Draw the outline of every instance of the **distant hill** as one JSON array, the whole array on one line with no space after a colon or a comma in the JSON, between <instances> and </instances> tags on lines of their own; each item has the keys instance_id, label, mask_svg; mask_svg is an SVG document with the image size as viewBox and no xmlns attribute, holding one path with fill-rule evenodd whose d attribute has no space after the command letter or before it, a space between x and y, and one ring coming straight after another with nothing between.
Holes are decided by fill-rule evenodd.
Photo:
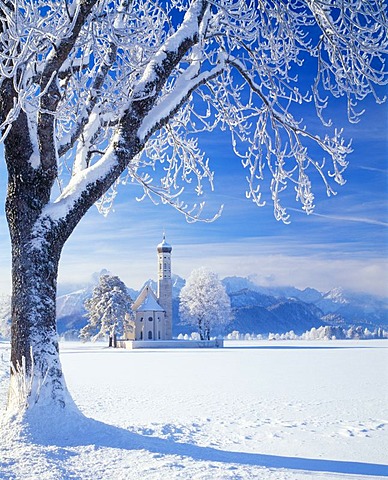
<instances>
[{"instance_id":1,"label":"distant hill","mask_svg":"<svg viewBox=\"0 0 388 480\"><path fill-rule=\"evenodd\" d=\"M257 285L248 278L232 276L223 279L222 281L230 297L235 319L224 333L236 330L242 333L254 334L283 333L292 330L297 334L321 326L329 326L345 328L356 326L367 328L371 331L377 328L388 328L388 299L366 294L350 292L339 288L323 293L311 288L301 290L292 286L278 287L265 287ZM60 287L61 294L57 297L57 328L60 335L66 334L70 337L77 337L79 331L86 323L84 301L91 296L101 274L110 273L104 270L95 274L89 284L72 287ZM173 335L191 333L193 328L179 324L179 294L186 281L182 278L173 274ZM10 338L10 297L4 294L0 299L0 338ZM135 300L140 291L128 288L131 297ZM145 283L156 289L156 281L150 280Z\"/></svg>"},{"instance_id":2,"label":"distant hill","mask_svg":"<svg viewBox=\"0 0 388 480\"><path fill-rule=\"evenodd\" d=\"M255 290L246 288L248 283L236 281L238 277L233 277L232 283L229 278L223 280L229 294L235 318L232 328L243 333L266 334L273 332L286 332L293 329L297 333L301 333L314 327L318 327L324 323L322 319L324 313L312 303L308 303L292 296L287 297L283 294L292 292L294 295L297 289L289 288L276 291L277 295L269 294L268 290L252 285ZM242 284L246 287L241 290L237 291L232 290Z\"/></svg>"},{"instance_id":3,"label":"distant hill","mask_svg":"<svg viewBox=\"0 0 388 480\"><path fill-rule=\"evenodd\" d=\"M238 312L239 307L250 306L267 307L268 303L272 301L274 305L281 301L293 299L308 305L303 312L303 307L298 313L293 306L289 311L290 305L282 307L281 318L285 321L293 323L297 331L306 320L315 323L317 319L324 325L340 325L344 326L357 325L368 327L383 327L388 325L388 299L362 293L349 292L339 288L335 288L325 293L320 292L312 288L301 290L294 287L265 287L257 285L247 278L235 277L226 277L223 282L231 298L232 304Z\"/></svg>"},{"instance_id":4,"label":"distant hill","mask_svg":"<svg viewBox=\"0 0 388 480\"><path fill-rule=\"evenodd\" d=\"M336 288L324 294L320 300L315 303L326 314L333 314L343 319L349 324L370 325L368 324L380 326L388 324L388 301L379 297L360 293L347 292L340 288Z\"/></svg>"},{"instance_id":5,"label":"distant hill","mask_svg":"<svg viewBox=\"0 0 388 480\"><path fill-rule=\"evenodd\" d=\"M291 286L279 287L265 287L257 285L248 278L233 276L221 280L230 296L235 318L233 323L229 326L226 333L235 330L245 333L263 334L274 333L281 333L293 330L298 334L315 327L329 325L347 327L353 325L358 325L372 329L376 327L388 327L388 300L370 295L345 291L341 288L337 288L325 293L320 292L312 288L307 288L303 290ZM59 296L57 302L58 333L62 334L70 330L75 334L86 324L85 312L83 305L86 298L91 296L93 289L100 275L96 274L90 285L86 285L82 288ZM182 278L173 274L173 314L174 318L173 335L191 333L193 327L187 327L179 324L179 294L186 281ZM138 296L138 291L128 288L133 300ZM156 283L153 279L146 282L156 291Z\"/></svg>"},{"instance_id":6,"label":"distant hill","mask_svg":"<svg viewBox=\"0 0 388 480\"><path fill-rule=\"evenodd\" d=\"M313 303L322 298L322 293L315 289L311 288L307 288L303 290L298 289L295 287L289 286L269 287L259 286L247 278L234 276L232 277L225 277L222 281L228 293L234 293L245 289L261 293L270 296L278 298L296 298L307 303Z\"/></svg>"}]
</instances>

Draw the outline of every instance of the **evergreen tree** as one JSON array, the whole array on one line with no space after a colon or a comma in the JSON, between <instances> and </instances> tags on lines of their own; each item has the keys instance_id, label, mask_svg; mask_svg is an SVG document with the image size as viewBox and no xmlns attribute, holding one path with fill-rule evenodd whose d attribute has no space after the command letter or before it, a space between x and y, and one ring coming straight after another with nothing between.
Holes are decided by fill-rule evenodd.
<instances>
[{"instance_id":1,"label":"evergreen tree","mask_svg":"<svg viewBox=\"0 0 388 480\"><path fill-rule=\"evenodd\" d=\"M133 302L124 283L116 276L106 275L102 275L99 280L99 285L95 287L91 298L85 301L85 307L88 313L86 315L89 319L87 325L81 329L80 337L84 339L91 339L94 341L106 335L109 335L109 346L117 347L117 336L123 334L126 327L127 322L132 315L132 311L131 306Z\"/></svg>"},{"instance_id":2,"label":"evergreen tree","mask_svg":"<svg viewBox=\"0 0 388 480\"><path fill-rule=\"evenodd\" d=\"M138 183L151 198L159 197L192 220L201 216L204 188L213 189L213 171L199 141L205 132L229 132L234 153L247 170L247 195L257 206L264 205L267 188L276 219L288 222L288 213L282 200L291 188L304 213L312 213L316 199L312 189L316 176L322 179L327 195L344 183L343 174L351 148L325 113L331 99L345 98L349 120L356 122L364 109L356 105L370 95L380 102L388 79L385 57L388 45L386 3L381 0L356 1L244 0L143 0L139 1L113 0L2 0L0 11L0 128L8 177L5 207L12 248L12 299L11 372L7 411L15 413L46 404L60 408L72 403L64 380L60 362L56 326L56 292L59 263L63 247L87 211L95 204L104 215L108 212L121 184ZM198 203L188 205L181 195L186 185L202 197ZM302 120L306 109L309 121Z\"/></svg>"}]
</instances>

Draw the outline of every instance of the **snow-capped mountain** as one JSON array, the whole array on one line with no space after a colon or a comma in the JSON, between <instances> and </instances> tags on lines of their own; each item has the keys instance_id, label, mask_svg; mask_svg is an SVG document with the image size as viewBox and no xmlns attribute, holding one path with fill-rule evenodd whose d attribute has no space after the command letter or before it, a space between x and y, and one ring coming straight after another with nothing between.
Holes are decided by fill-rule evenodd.
<instances>
[{"instance_id":1,"label":"snow-capped mountain","mask_svg":"<svg viewBox=\"0 0 388 480\"><path fill-rule=\"evenodd\" d=\"M230 297L235 316L235 319L229 330L238 330L243 333L254 333L283 332L291 330L302 332L321 325L362 325L370 327L377 326L386 326L388 322L388 301L374 296L356 293L347 292L340 288L336 288L327 293L322 293L312 288L307 288L303 290L290 286L282 287L265 287L257 285L249 278L231 276L223 279L222 281ZM85 311L83 305L85 300L91 296L100 274L96 274L89 285L57 297L57 308L58 328L59 334L70 330L77 331L86 324ZM179 325L179 293L186 281L177 275L173 275L173 287L174 335L181 333L187 333L185 327ZM129 292L134 300L139 292L129 288ZM153 279L146 282L156 291L156 283Z\"/></svg>"},{"instance_id":2,"label":"snow-capped mountain","mask_svg":"<svg viewBox=\"0 0 388 480\"><path fill-rule=\"evenodd\" d=\"M67 316L71 316L75 314L79 314L81 312L85 312L84 308L84 304L85 300L89 298L92 294L94 286L89 286L77 291L57 297L57 318L61 318Z\"/></svg>"},{"instance_id":3,"label":"snow-capped mountain","mask_svg":"<svg viewBox=\"0 0 388 480\"><path fill-rule=\"evenodd\" d=\"M347 292L340 288L336 288L323 295L321 299L315 304L327 315L334 314L343 319L349 324L372 325L380 326L388 324L388 299L361 293Z\"/></svg>"},{"instance_id":4,"label":"snow-capped mountain","mask_svg":"<svg viewBox=\"0 0 388 480\"><path fill-rule=\"evenodd\" d=\"M331 290L325 294L323 296L323 300L329 300L333 303L338 304L342 304L342 305L350 303L349 302L349 301L346 297L346 295L344 291L341 287L338 287Z\"/></svg>"},{"instance_id":5,"label":"snow-capped mountain","mask_svg":"<svg viewBox=\"0 0 388 480\"><path fill-rule=\"evenodd\" d=\"M234 329L244 333L267 334L270 332L285 332L293 329L296 333L300 333L323 324L322 318L323 312L312 303L307 303L292 296L288 298L281 295L275 296L246 288L236 292L231 291L231 285L229 282L229 294L235 318L232 327ZM294 294L296 289L286 289ZM285 289L281 289L281 293L284 293ZM239 284L234 281L234 286Z\"/></svg>"},{"instance_id":6,"label":"snow-capped mountain","mask_svg":"<svg viewBox=\"0 0 388 480\"><path fill-rule=\"evenodd\" d=\"M172 294L173 298L178 298L180 293L180 291L185 284L185 280L181 277L179 275L173 274L171 275L172 283ZM136 297L145 286L148 285L151 287L154 292L157 292L157 282L152 279L148 279L143 285L140 290L140 291L136 292L135 296L132 298L136 298Z\"/></svg>"},{"instance_id":7,"label":"snow-capped mountain","mask_svg":"<svg viewBox=\"0 0 388 480\"><path fill-rule=\"evenodd\" d=\"M86 299L91 297L94 286L90 285L82 289L57 297L57 329L59 334L70 331L78 332L86 323L84 303Z\"/></svg>"},{"instance_id":8,"label":"snow-capped mountain","mask_svg":"<svg viewBox=\"0 0 388 480\"><path fill-rule=\"evenodd\" d=\"M322 293L315 289L311 288L307 288L303 290L297 289L296 287L290 286L267 287L258 285L248 278L232 276L234 277L225 277L222 281L228 294L244 290L249 290L261 293L265 295L280 298L296 298L307 303L314 303L322 298Z\"/></svg>"}]
</instances>

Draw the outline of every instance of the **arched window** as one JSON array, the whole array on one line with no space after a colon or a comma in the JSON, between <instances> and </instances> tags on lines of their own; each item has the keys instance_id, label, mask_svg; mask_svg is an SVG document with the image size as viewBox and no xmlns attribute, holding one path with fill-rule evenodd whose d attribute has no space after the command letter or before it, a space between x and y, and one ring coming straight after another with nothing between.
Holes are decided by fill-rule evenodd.
<instances>
[{"instance_id":1,"label":"arched window","mask_svg":"<svg viewBox=\"0 0 388 480\"><path fill-rule=\"evenodd\" d=\"M140 320L141 323L143 321L143 317L141 317Z\"/></svg>"},{"instance_id":2,"label":"arched window","mask_svg":"<svg viewBox=\"0 0 388 480\"><path fill-rule=\"evenodd\" d=\"M158 331L158 338L160 341L161 337L161 333L162 332Z\"/></svg>"},{"instance_id":3,"label":"arched window","mask_svg":"<svg viewBox=\"0 0 388 480\"><path fill-rule=\"evenodd\" d=\"M143 340L143 331L141 331L140 334L140 340Z\"/></svg>"},{"instance_id":4,"label":"arched window","mask_svg":"<svg viewBox=\"0 0 388 480\"><path fill-rule=\"evenodd\" d=\"M148 334L148 339L151 340L152 338L152 331L149 331Z\"/></svg>"}]
</instances>

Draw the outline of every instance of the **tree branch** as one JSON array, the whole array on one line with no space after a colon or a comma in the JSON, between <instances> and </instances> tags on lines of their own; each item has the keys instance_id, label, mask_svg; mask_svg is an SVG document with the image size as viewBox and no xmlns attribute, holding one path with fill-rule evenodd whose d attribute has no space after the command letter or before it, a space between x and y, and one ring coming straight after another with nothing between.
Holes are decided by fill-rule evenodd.
<instances>
[{"instance_id":1,"label":"tree branch","mask_svg":"<svg viewBox=\"0 0 388 480\"><path fill-rule=\"evenodd\" d=\"M116 128L116 132L111 141L110 146L100 160L72 177L68 185L63 191L57 202L48 207L47 211L54 218L58 219L66 217L68 235L86 212L117 179L131 161L144 147L146 139L139 137L139 129L147 115L154 106L163 87L172 72L189 50L198 40L198 31L208 3L204 0L195 0L187 12L182 23L175 33L168 38L162 47L156 53L153 59L146 68L133 93L129 107L124 113ZM169 116L165 116L161 122L147 133L147 139L158 128L162 126L187 99L192 91L183 96L178 107L172 109ZM208 78L204 76L196 86L205 82Z\"/></svg>"},{"instance_id":2,"label":"tree branch","mask_svg":"<svg viewBox=\"0 0 388 480\"><path fill-rule=\"evenodd\" d=\"M47 62L45 67L42 72L39 84L41 92L45 92L40 99L40 106L37 123L37 136L41 162L44 169L46 178L51 178L49 186L50 189L57 175L57 154L55 140L55 112L60 101L61 97L57 80L58 74L62 66L66 61L77 40L82 29L92 9L99 0L86 0L81 3L77 14L74 18L71 28L71 34L63 38L60 42L53 55Z\"/></svg>"},{"instance_id":3,"label":"tree branch","mask_svg":"<svg viewBox=\"0 0 388 480\"><path fill-rule=\"evenodd\" d=\"M90 118L90 115L99 100L99 92L102 87L111 67L115 63L117 51L117 46L111 43L109 53L106 61L102 63L99 68L92 85L90 88L90 93L88 102L83 113L79 119L73 132L65 139L65 143L59 144L58 155L60 157L67 153L75 144L83 132Z\"/></svg>"}]
</instances>

